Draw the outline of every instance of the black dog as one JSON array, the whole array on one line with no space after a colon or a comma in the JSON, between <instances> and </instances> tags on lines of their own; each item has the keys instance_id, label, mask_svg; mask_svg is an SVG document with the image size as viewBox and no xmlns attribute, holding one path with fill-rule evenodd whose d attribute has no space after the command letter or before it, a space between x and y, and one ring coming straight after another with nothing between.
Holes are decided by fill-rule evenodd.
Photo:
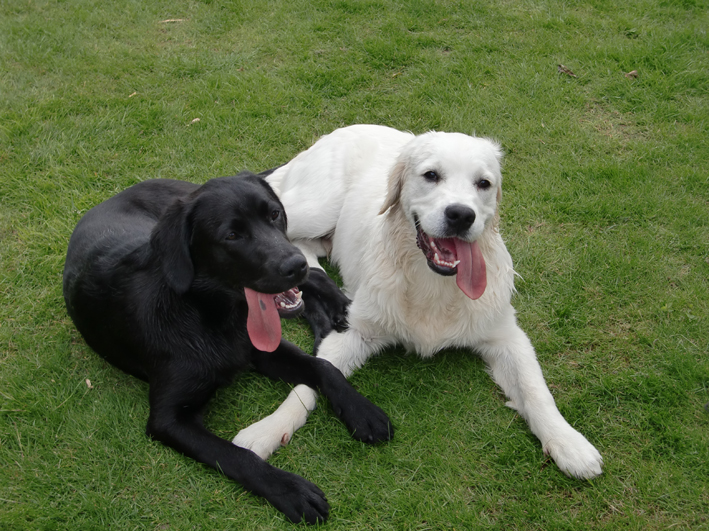
<instances>
[{"instance_id":1,"label":"black dog","mask_svg":"<svg viewBox=\"0 0 709 531\"><path fill-rule=\"evenodd\" d=\"M124 371L149 382L150 412L146 434L201 462L210 465L267 500L293 521L319 522L327 518L329 507L323 493L313 484L296 475L275 468L252 453L214 435L202 425L202 410L217 388L228 384L235 373L249 365L271 378L318 388L330 401L333 409L357 439L373 443L391 438L392 428L385 414L351 387L339 371L326 361L307 355L280 337L279 313L295 315L303 308L297 285L307 286L308 267L304 257L285 237L286 215L276 195L263 179L245 172L237 176L214 179L201 186L173 180L155 180L139 183L90 210L79 222L69 243L64 273L64 295L68 312L88 344L101 356Z\"/></svg>"}]
</instances>

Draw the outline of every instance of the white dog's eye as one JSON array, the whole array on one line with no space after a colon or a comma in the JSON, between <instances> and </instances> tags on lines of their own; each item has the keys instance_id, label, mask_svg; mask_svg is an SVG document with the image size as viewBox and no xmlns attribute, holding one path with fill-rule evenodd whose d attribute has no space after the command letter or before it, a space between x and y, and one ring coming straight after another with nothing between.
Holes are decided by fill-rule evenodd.
<instances>
[{"instance_id":1,"label":"white dog's eye","mask_svg":"<svg viewBox=\"0 0 709 531\"><path fill-rule=\"evenodd\" d=\"M480 189L485 190L489 188L490 188L491 184L490 181L486 180L487 179L483 179L479 181L478 181L477 185Z\"/></svg>"},{"instance_id":2,"label":"white dog's eye","mask_svg":"<svg viewBox=\"0 0 709 531\"><path fill-rule=\"evenodd\" d=\"M432 182L437 182L441 179L437 172L431 170L424 173L423 176L427 181Z\"/></svg>"}]
</instances>

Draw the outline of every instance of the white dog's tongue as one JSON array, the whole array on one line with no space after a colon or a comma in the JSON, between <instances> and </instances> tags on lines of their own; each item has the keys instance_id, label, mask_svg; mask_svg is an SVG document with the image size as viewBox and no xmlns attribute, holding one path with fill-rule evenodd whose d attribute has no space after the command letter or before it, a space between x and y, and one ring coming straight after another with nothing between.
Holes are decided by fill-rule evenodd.
<instances>
[{"instance_id":1,"label":"white dog's tongue","mask_svg":"<svg viewBox=\"0 0 709 531\"><path fill-rule=\"evenodd\" d=\"M457 271L456 282L459 288L470 298L474 300L479 298L484 292L486 288L486 268L485 261L477 241L469 243L454 237L457 257L460 262L457 267Z\"/></svg>"},{"instance_id":2,"label":"white dog's tongue","mask_svg":"<svg viewBox=\"0 0 709 531\"><path fill-rule=\"evenodd\" d=\"M281 338L281 325L280 318L274 300L274 295L260 293L245 287L244 289L248 306L247 330L252 344L259 350L267 352L273 352L279 346Z\"/></svg>"}]
</instances>

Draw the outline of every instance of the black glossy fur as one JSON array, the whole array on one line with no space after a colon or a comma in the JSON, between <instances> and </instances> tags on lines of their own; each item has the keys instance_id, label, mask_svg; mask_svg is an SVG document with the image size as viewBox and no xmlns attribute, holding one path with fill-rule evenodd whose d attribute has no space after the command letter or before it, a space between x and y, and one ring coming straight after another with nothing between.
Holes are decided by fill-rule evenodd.
<instances>
[{"instance_id":1,"label":"black glossy fur","mask_svg":"<svg viewBox=\"0 0 709 531\"><path fill-rule=\"evenodd\" d=\"M286 217L279 200L265 181L253 174L244 173L237 176L214 179L201 186L173 180L149 180L133 186L90 210L79 222L70 240L64 272L64 295L68 312L88 344L101 356L126 372L149 382L150 412L146 434L201 462L210 465L267 500L293 521L319 522L327 518L329 507L323 493L313 484L300 477L271 466L251 452L214 435L202 425L202 411L218 387L229 384L236 372L249 366L274 379L316 387L330 400L333 409L357 439L372 443L390 438L393 431L385 414L351 387L339 371L326 361L307 355L283 339L274 353L260 352L251 345L246 329L247 309L243 287L265 293L278 293L307 282L308 267L303 256L285 237Z\"/></svg>"},{"instance_id":2,"label":"black glossy fur","mask_svg":"<svg viewBox=\"0 0 709 531\"><path fill-rule=\"evenodd\" d=\"M314 268L310 272L308 279L298 286L303 294L303 300L305 304L305 310L303 314L314 334L314 353L317 353L320 343L333 330L341 332L347 329L347 311L351 301L342 292L334 281L324 271Z\"/></svg>"}]
</instances>

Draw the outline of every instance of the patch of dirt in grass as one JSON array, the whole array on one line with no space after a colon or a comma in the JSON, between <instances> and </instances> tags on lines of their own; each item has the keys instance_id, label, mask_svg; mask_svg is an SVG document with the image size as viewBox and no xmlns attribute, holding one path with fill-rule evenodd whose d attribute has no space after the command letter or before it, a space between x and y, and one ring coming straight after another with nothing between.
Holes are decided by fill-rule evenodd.
<instances>
[{"instance_id":1,"label":"patch of dirt in grass","mask_svg":"<svg viewBox=\"0 0 709 531\"><path fill-rule=\"evenodd\" d=\"M644 140L648 133L638 126L632 113L621 113L615 110L609 110L595 103L587 103L585 112L580 122L594 130L601 135L618 142L623 145L630 141Z\"/></svg>"}]
</instances>

